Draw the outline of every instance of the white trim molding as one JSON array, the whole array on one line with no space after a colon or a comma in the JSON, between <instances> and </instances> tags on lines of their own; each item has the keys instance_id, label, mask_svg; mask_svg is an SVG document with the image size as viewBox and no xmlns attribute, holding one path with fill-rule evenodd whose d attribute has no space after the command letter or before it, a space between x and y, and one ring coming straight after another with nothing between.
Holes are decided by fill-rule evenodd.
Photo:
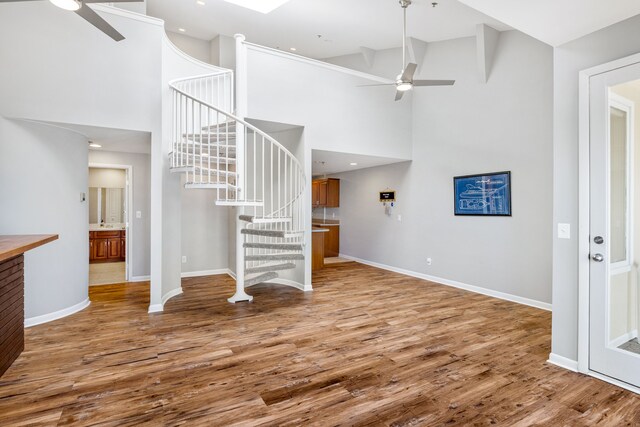
<instances>
[{"instance_id":1,"label":"white trim molding","mask_svg":"<svg viewBox=\"0 0 640 427\"><path fill-rule=\"evenodd\" d=\"M162 306L164 309L164 305L168 302L168 300L183 293L183 291L182 287L180 287L167 292L162 298Z\"/></svg>"},{"instance_id":2,"label":"white trim molding","mask_svg":"<svg viewBox=\"0 0 640 427\"><path fill-rule=\"evenodd\" d=\"M82 310L90 305L90 301L88 297L84 301L67 308L54 312L43 315L33 317L25 319L24 323L24 327L26 328L38 325L60 319L69 316L78 312Z\"/></svg>"},{"instance_id":3,"label":"white trim molding","mask_svg":"<svg viewBox=\"0 0 640 427\"><path fill-rule=\"evenodd\" d=\"M148 313L150 314L155 313L159 313L164 311L164 306L168 301L170 299L183 293L182 287L179 287L168 292L162 296L162 300L161 304L153 304L149 306Z\"/></svg>"},{"instance_id":4,"label":"white trim molding","mask_svg":"<svg viewBox=\"0 0 640 427\"><path fill-rule=\"evenodd\" d=\"M163 305L161 304L152 304L154 305L150 305L148 309L148 313L150 314L163 312Z\"/></svg>"},{"instance_id":5,"label":"white trim molding","mask_svg":"<svg viewBox=\"0 0 640 427\"><path fill-rule=\"evenodd\" d=\"M181 274L181 278L185 278L202 277L217 275L229 274L230 271L227 267L222 269L206 270L201 271L183 272Z\"/></svg>"},{"instance_id":6,"label":"white trim molding","mask_svg":"<svg viewBox=\"0 0 640 427\"><path fill-rule=\"evenodd\" d=\"M548 311L551 311L551 304L514 295L452 280L429 275L399 268L366 260L343 254L339 254L340 257L358 262L363 264L390 271L421 279L432 282L484 295L516 303Z\"/></svg>"},{"instance_id":7,"label":"white trim molding","mask_svg":"<svg viewBox=\"0 0 640 427\"><path fill-rule=\"evenodd\" d=\"M277 284L292 287L302 291L307 291L304 284L300 283L287 279L279 278L275 278L262 283Z\"/></svg>"},{"instance_id":8,"label":"white trim molding","mask_svg":"<svg viewBox=\"0 0 640 427\"><path fill-rule=\"evenodd\" d=\"M148 275L144 275L146 276L135 276L130 278L129 282L143 282L150 281L150 276Z\"/></svg>"},{"instance_id":9,"label":"white trim molding","mask_svg":"<svg viewBox=\"0 0 640 427\"><path fill-rule=\"evenodd\" d=\"M389 84L394 84L395 81L385 78L340 66L330 63L309 58L299 55L274 49L269 47L263 46L244 41L242 43L250 50L261 52L303 63L331 70L337 72L351 75L380 83Z\"/></svg>"},{"instance_id":10,"label":"white trim molding","mask_svg":"<svg viewBox=\"0 0 640 427\"><path fill-rule=\"evenodd\" d=\"M616 348L623 344L624 344L638 337L638 330L635 329L631 331L626 333L625 333L618 337L612 340L609 344L610 347L612 347Z\"/></svg>"},{"instance_id":11,"label":"white trim molding","mask_svg":"<svg viewBox=\"0 0 640 427\"><path fill-rule=\"evenodd\" d=\"M550 353L549 357L548 362L559 367L576 372L578 372L578 362L574 360L558 355L554 353Z\"/></svg>"}]
</instances>

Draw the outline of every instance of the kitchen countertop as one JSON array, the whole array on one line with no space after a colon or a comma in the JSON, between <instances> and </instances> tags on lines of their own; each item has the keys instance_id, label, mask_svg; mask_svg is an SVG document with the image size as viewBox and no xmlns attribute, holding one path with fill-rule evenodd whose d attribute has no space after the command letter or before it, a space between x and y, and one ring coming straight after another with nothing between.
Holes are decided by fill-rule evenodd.
<instances>
[{"instance_id":1,"label":"kitchen countertop","mask_svg":"<svg viewBox=\"0 0 640 427\"><path fill-rule=\"evenodd\" d=\"M313 226L315 227L312 227L312 231L313 233L320 232L329 232L329 230L327 229L325 229L317 227Z\"/></svg>"},{"instance_id":2,"label":"kitchen countertop","mask_svg":"<svg viewBox=\"0 0 640 427\"><path fill-rule=\"evenodd\" d=\"M90 224L89 227L89 231L119 231L127 229L124 225L120 224L115 225L110 227L104 226L101 227L99 224Z\"/></svg>"},{"instance_id":3,"label":"kitchen countertop","mask_svg":"<svg viewBox=\"0 0 640 427\"><path fill-rule=\"evenodd\" d=\"M57 239L59 235L51 234L49 235L6 235L0 236L0 262L21 254L27 251L50 242Z\"/></svg>"},{"instance_id":4,"label":"kitchen countertop","mask_svg":"<svg viewBox=\"0 0 640 427\"><path fill-rule=\"evenodd\" d=\"M340 224L340 220L334 219L313 218L312 219L312 225L315 226L320 226L324 227L329 226L339 226Z\"/></svg>"}]
</instances>

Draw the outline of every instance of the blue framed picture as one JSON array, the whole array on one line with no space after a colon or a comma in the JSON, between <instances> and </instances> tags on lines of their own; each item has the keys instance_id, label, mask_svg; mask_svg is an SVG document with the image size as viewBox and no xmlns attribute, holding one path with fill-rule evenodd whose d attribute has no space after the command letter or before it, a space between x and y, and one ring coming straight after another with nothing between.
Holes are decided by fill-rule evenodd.
<instances>
[{"instance_id":1,"label":"blue framed picture","mask_svg":"<svg viewBox=\"0 0 640 427\"><path fill-rule=\"evenodd\" d=\"M475 175L471 175L454 177L454 211L455 215L483 216L511 216L511 186L510 171Z\"/></svg>"}]
</instances>

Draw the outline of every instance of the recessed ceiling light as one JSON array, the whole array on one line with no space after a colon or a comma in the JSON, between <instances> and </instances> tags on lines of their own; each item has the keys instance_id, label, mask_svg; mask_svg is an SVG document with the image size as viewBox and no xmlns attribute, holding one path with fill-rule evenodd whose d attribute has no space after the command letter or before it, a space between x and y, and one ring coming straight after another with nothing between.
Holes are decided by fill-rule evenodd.
<instances>
[{"instance_id":1,"label":"recessed ceiling light","mask_svg":"<svg viewBox=\"0 0 640 427\"><path fill-rule=\"evenodd\" d=\"M100 144L93 142L90 141L89 143L89 147L94 148L102 148L102 146Z\"/></svg>"},{"instance_id":2,"label":"recessed ceiling light","mask_svg":"<svg viewBox=\"0 0 640 427\"><path fill-rule=\"evenodd\" d=\"M288 2L290 0L224 0L224 1L243 7L266 14L269 13L279 7Z\"/></svg>"},{"instance_id":3,"label":"recessed ceiling light","mask_svg":"<svg viewBox=\"0 0 640 427\"><path fill-rule=\"evenodd\" d=\"M185 32L187 31L183 28L182 28L177 29L181 32Z\"/></svg>"},{"instance_id":4,"label":"recessed ceiling light","mask_svg":"<svg viewBox=\"0 0 640 427\"><path fill-rule=\"evenodd\" d=\"M52 4L63 9L73 11L79 10L81 6L80 2L76 0L50 0Z\"/></svg>"},{"instance_id":5,"label":"recessed ceiling light","mask_svg":"<svg viewBox=\"0 0 640 427\"><path fill-rule=\"evenodd\" d=\"M297 49L293 47L291 48L290 49L290 50L295 52Z\"/></svg>"},{"instance_id":6,"label":"recessed ceiling light","mask_svg":"<svg viewBox=\"0 0 640 427\"><path fill-rule=\"evenodd\" d=\"M203 5L207 4L205 2L201 0L198 0L195 2L199 5Z\"/></svg>"},{"instance_id":7,"label":"recessed ceiling light","mask_svg":"<svg viewBox=\"0 0 640 427\"><path fill-rule=\"evenodd\" d=\"M355 162L351 162L350 165L352 166L356 166L359 164Z\"/></svg>"}]
</instances>

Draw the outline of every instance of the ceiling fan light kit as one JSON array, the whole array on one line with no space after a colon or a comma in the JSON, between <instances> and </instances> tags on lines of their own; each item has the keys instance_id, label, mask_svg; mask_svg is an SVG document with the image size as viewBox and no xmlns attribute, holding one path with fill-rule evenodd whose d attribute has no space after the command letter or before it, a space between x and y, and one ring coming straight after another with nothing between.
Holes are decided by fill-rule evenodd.
<instances>
[{"instance_id":1,"label":"ceiling fan light kit","mask_svg":"<svg viewBox=\"0 0 640 427\"><path fill-rule=\"evenodd\" d=\"M71 11L75 11L79 9L83 5L79 2L81 1L73 0L50 0L51 3L60 8Z\"/></svg>"}]
</instances>

